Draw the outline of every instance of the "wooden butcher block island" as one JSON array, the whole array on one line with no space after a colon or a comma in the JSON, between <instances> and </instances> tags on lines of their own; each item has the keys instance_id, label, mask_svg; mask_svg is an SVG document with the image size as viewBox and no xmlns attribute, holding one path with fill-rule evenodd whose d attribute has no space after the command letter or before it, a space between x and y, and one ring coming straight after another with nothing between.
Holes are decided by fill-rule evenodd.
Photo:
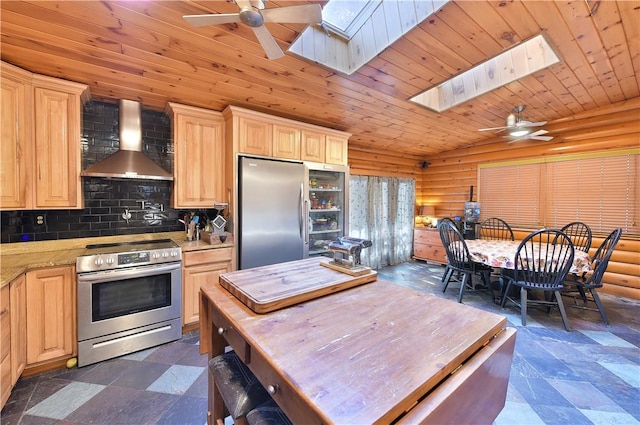
<instances>
[{"instance_id":1,"label":"wooden butcher block island","mask_svg":"<svg viewBox=\"0 0 640 425\"><path fill-rule=\"evenodd\" d=\"M264 313L272 311L325 295L377 280L377 274L374 270L364 275L354 276L323 267L317 268L318 264L331 262L327 257L316 258L287 262L273 265L253 268L220 275L220 284L256 313Z\"/></svg>"},{"instance_id":2,"label":"wooden butcher block island","mask_svg":"<svg viewBox=\"0 0 640 425\"><path fill-rule=\"evenodd\" d=\"M286 297L276 303L273 311L257 313L236 289L225 289L229 282L241 283L246 290L248 270L226 273L220 282L209 282L201 288L201 351L213 357L224 352L226 345L230 345L266 388L270 388L274 399L294 424L491 424L504 406L515 341L515 330L507 327L504 317L382 280L340 288L286 305ZM282 265L267 266L254 275L256 287L271 287L273 277L303 285L307 278L310 286L333 273L336 280L344 279L341 272L324 267L316 260L285 263L291 274L284 273ZM209 424L222 423L224 414L222 400L209 374Z\"/></svg>"}]
</instances>

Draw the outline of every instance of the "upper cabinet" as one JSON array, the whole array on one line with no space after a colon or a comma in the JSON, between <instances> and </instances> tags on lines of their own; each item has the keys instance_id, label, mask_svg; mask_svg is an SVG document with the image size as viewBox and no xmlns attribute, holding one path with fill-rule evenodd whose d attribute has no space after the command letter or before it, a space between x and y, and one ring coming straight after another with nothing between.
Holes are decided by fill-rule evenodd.
<instances>
[{"instance_id":1,"label":"upper cabinet","mask_svg":"<svg viewBox=\"0 0 640 425\"><path fill-rule=\"evenodd\" d=\"M0 159L1 176L0 187L1 209L83 209L81 172L81 146L82 104L89 99L89 86L34 74L0 61L2 93L1 103L2 111L2 155Z\"/></svg>"},{"instance_id":2,"label":"upper cabinet","mask_svg":"<svg viewBox=\"0 0 640 425\"><path fill-rule=\"evenodd\" d=\"M4 209L25 209L32 206L32 191L27 192L27 186L32 186L30 179L34 165L31 162L33 155L33 147L31 134L32 122L32 102L31 73L22 70L0 61L0 69L2 73L0 80L1 90L0 102L1 114L1 135L0 167L2 171L0 175L0 206Z\"/></svg>"},{"instance_id":3,"label":"upper cabinet","mask_svg":"<svg viewBox=\"0 0 640 425\"><path fill-rule=\"evenodd\" d=\"M341 165L347 165L347 148L349 133L270 115L233 106L229 106L223 112L226 121L227 141L227 148L230 153L238 153L268 157L308 161Z\"/></svg>"},{"instance_id":4,"label":"upper cabinet","mask_svg":"<svg viewBox=\"0 0 640 425\"><path fill-rule=\"evenodd\" d=\"M167 113L172 117L174 148L174 185L172 195L172 207L177 208L210 208L216 203L226 202L224 179L224 120L222 114L218 112L169 102L167 106Z\"/></svg>"}]
</instances>

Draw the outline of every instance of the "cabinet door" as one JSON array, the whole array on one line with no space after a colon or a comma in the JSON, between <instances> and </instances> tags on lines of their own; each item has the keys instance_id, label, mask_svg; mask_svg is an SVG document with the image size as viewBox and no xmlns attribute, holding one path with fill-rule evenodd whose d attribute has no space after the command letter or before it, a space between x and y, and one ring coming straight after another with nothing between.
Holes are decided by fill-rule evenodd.
<instances>
[{"instance_id":1,"label":"cabinet door","mask_svg":"<svg viewBox=\"0 0 640 425\"><path fill-rule=\"evenodd\" d=\"M348 140L343 137L339 137L331 135L327 135L326 137L325 162L330 164L347 165L347 158Z\"/></svg>"},{"instance_id":2,"label":"cabinet door","mask_svg":"<svg viewBox=\"0 0 640 425\"><path fill-rule=\"evenodd\" d=\"M21 209L30 208L32 200L30 196L32 192L26 188L30 184L28 171L33 167L33 163L28 163L32 158L30 130L31 124L31 113L30 94L31 86L17 79L12 78L12 73L3 66L3 74L0 80L1 88L0 104L1 118L0 170L0 204L3 209Z\"/></svg>"},{"instance_id":3,"label":"cabinet door","mask_svg":"<svg viewBox=\"0 0 640 425\"><path fill-rule=\"evenodd\" d=\"M57 267L32 271L26 274L27 284L26 297L28 309L27 314L27 364L32 364L75 354L77 350L76 331L75 300L76 292L74 267Z\"/></svg>"},{"instance_id":4,"label":"cabinet door","mask_svg":"<svg viewBox=\"0 0 640 425\"><path fill-rule=\"evenodd\" d=\"M427 260L443 264L447 263L446 253L442 244L439 233L437 229L422 228L416 227L414 230L414 258L422 260Z\"/></svg>"},{"instance_id":5,"label":"cabinet door","mask_svg":"<svg viewBox=\"0 0 640 425\"><path fill-rule=\"evenodd\" d=\"M238 148L240 153L244 153L265 156L272 156L272 139L271 124L261 121L254 120L243 117L239 117L238 119L239 133L239 139Z\"/></svg>"},{"instance_id":6,"label":"cabinet door","mask_svg":"<svg viewBox=\"0 0 640 425\"><path fill-rule=\"evenodd\" d=\"M211 207L215 203L224 201L224 123L221 116L192 116L185 114L177 114L174 118L175 179L174 184L173 203L175 208Z\"/></svg>"},{"instance_id":7,"label":"cabinet door","mask_svg":"<svg viewBox=\"0 0 640 425\"><path fill-rule=\"evenodd\" d=\"M277 124L273 124L273 155L275 158L296 159L300 159L300 130L295 127L290 127Z\"/></svg>"},{"instance_id":8,"label":"cabinet door","mask_svg":"<svg viewBox=\"0 0 640 425\"><path fill-rule=\"evenodd\" d=\"M200 287L207 282L218 282L220 274L231 271L231 262L224 262L222 263L213 263L187 267L183 268L183 325L199 322Z\"/></svg>"},{"instance_id":9,"label":"cabinet door","mask_svg":"<svg viewBox=\"0 0 640 425\"><path fill-rule=\"evenodd\" d=\"M306 130L302 130L301 135L301 159L307 161L319 162L320 163L325 162L325 136L323 133Z\"/></svg>"},{"instance_id":10,"label":"cabinet door","mask_svg":"<svg viewBox=\"0 0 640 425\"><path fill-rule=\"evenodd\" d=\"M9 397L12 388L11 375L11 328L10 305L10 290L8 285L1 288L0 299L0 333L1 339L0 344L0 406L3 406Z\"/></svg>"},{"instance_id":11,"label":"cabinet door","mask_svg":"<svg viewBox=\"0 0 640 425\"><path fill-rule=\"evenodd\" d=\"M81 106L79 96L48 88L34 87L34 114L36 164L35 171L35 208L82 208L81 198L82 194L80 175L81 162L80 153L80 126Z\"/></svg>"},{"instance_id":12,"label":"cabinet door","mask_svg":"<svg viewBox=\"0 0 640 425\"><path fill-rule=\"evenodd\" d=\"M27 326L26 322L27 318L26 289L26 280L23 274L10 284L11 325L11 381L14 385L22 373L26 365L26 349L27 345L26 338Z\"/></svg>"}]
</instances>

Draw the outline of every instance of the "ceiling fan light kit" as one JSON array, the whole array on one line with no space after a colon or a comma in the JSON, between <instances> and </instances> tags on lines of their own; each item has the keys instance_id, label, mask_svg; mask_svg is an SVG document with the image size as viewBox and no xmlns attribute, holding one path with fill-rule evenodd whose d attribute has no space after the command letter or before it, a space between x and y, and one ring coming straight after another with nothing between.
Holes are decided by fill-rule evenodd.
<instances>
[{"instance_id":1,"label":"ceiling fan light kit","mask_svg":"<svg viewBox=\"0 0 640 425\"><path fill-rule=\"evenodd\" d=\"M509 114L506 119L506 125L502 127L484 128L478 131L493 131L500 132L505 130L509 131L508 136L502 136L509 138L516 138L509 143L526 140L539 140L548 141L554 138L551 136L541 136L544 134L548 133L548 131L541 129L532 132L530 128L544 126L547 121L535 122L526 121L522 117L522 113L526 107L525 105L521 105L514 108L512 113Z\"/></svg>"},{"instance_id":2,"label":"ceiling fan light kit","mask_svg":"<svg viewBox=\"0 0 640 425\"><path fill-rule=\"evenodd\" d=\"M529 130L525 129L518 129L510 132L509 135L515 137L521 137L526 135L529 134Z\"/></svg>"},{"instance_id":3,"label":"ceiling fan light kit","mask_svg":"<svg viewBox=\"0 0 640 425\"><path fill-rule=\"evenodd\" d=\"M268 59L273 60L284 56L284 53L273 36L264 25L265 22L284 23L318 24L322 22L322 7L318 4L309 4L294 6L279 7L270 9L265 8L265 1L257 0L234 0L235 4L240 8L240 12L232 14L218 14L186 15L182 17L193 26L201 26L234 23L240 22L250 27L261 45Z\"/></svg>"}]
</instances>

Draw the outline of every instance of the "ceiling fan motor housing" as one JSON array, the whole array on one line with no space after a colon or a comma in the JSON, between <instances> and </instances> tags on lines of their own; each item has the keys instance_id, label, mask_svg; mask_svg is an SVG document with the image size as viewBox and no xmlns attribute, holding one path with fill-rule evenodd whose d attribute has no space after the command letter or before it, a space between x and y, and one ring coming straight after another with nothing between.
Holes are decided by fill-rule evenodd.
<instances>
[{"instance_id":1,"label":"ceiling fan motor housing","mask_svg":"<svg viewBox=\"0 0 640 425\"><path fill-rule=\"evenodd\" d=\"M244 9L239 13L239 17L242 22L251 27L259 27L264 24L264 20L260 12L250 9Z\"/></svg>"}]
</instances>

